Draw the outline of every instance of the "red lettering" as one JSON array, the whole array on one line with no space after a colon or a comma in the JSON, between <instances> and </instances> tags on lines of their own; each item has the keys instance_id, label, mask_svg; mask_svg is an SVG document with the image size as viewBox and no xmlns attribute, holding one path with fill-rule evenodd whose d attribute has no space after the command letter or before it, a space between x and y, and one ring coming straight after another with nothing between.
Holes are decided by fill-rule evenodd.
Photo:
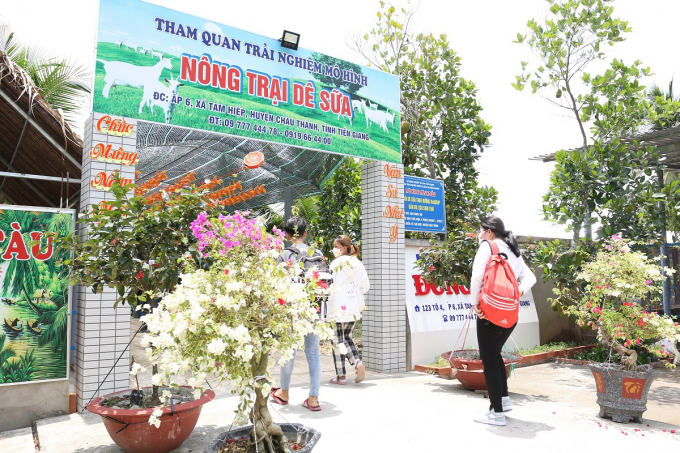
<instances>
[{"instance_id":1,"label":"red lettering","mask_svg":"<svg viewBox=\"0 0 680 453\"><path fill-rule=\"evenodd\" d=\"M322 90L320 93L320 105L319 103L320 108L323 112L327 112L329 111L331 107L330 102L330 92L327 90Z\"/></svg>"},{"instance_id":2,"label":"red lettering","mask_svg":"<svg viewBox=\"0 0 680 453\"><path fill-rule=\"evenodd\" d=\"M41 252L42 245L40 242L42 240L43 233L39 232L31 232L30 236L33 241L39 241L39 244L33 245L31 251L34 258L39 261L43 261L47 260L52 257L53 251L53 237L48 237L48 241L47 248L45 252Z\"/></svg>"},{"instance_id":3,"label":"red lettering","mask_svg":"<svg viewBox=\"0 0 680 453\"><path fill-rule=\"evenodd\" d=\"M420 275L412 275L412 277L414 281L414 285L416 289L416 296L420 296L429 294L431 288L429 284L422 280Z\"/></svg>"},{"instance_id":4,"label":"red lettering","mask_svg":"<svg viewBox=\"0 0 680 453\"><path fill-rule=\"evenodd\" d=\"M258 74L257 77L257 97L270 98L269 87L269 79L266 75Z\"/></svg>"},{"instance_id":5,"label":"red lettering","mask_svg":"<svg viewBox=\"0 0 680 453\"><path fill-rule=\"evenodd\" d=\"M5 260L10 260L15 258L21 261L26 261L30 259L30 257L27 251L26 245L20 231L20 224L12 221L11 226L13 230L11 234L9 245L2 257Z\"/></svg>"},{"instance_id":6,"label":"red lettering","mask_svg":"<svg viewBox=\"0 0 680 453\"><path fill-rule=\"evenodd\" d=\"M255 94L256 86L256 82L258 75L257 73L253 73L249 71L246 71L246 76L248 80L248 94L252 96L256 95Z\"/></svg>"},{"instance_id":7,"label":"red lettering","mask_svg":"<svg viewBox=\"0 0 680 453\"><path fill-rule=\"evenodd\" d=\"M444 293L444 289L442 288L440 288L433 284L429 284L430 287L432 291L435 295L441 295Z\"/></svg>"},{"instance_id":8,"label":"red lettering","mask_svg":"<svg viewBox=\"0 0 680 453\"><path fill-rule=\"evenodd\" d=\"M242 73L239 67L230 67L228 71L228 89L231 91L241 93L241 85Z\"/></svg>"},{"instance_id":9,"label":"red lettering","mask_svg":"<svg viewBox=\"0 0 680 453\"><path fill-rule=\"evenodd\" d=\"M306 85L304 90L305 94L305 99L304 106L311 109L315 108L314 98L315 100L315 87L313 83L314 82L308 82Z\"/></svg>"},{"instance_id":10,"label":"red lettering","mask_svg":"<svg viewBox=\"0 0 680 453\"><path fill-rule=\"evenodd\" d=\"M186 55L182 55L180 58L180 80L189 81L195 83L197 82L197 58Z\"/></svg>"},{"instance_id":11,"label":"red lettering","mask_svg":"<svg viewBox=\"0 0 680 453\"><path fill-rule=\"evenodd\" d=\"M302 106L304 103L304 85L298 82L293 82L293 104L297 106Z\"/></svg>"}]
</instances>

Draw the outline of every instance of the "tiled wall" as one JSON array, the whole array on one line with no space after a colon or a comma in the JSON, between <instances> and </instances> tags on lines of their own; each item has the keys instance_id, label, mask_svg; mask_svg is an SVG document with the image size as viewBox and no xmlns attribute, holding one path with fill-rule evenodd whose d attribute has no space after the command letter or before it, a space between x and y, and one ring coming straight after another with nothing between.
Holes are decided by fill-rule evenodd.
<instances>
[{"instance_id":1,"label":"tiled wall","mask_svg":"<svg viewBox=\"0 0 680 453\"><path fill-rule=\"evenodd\" d=\"M362 167L362 258L370 279L371 287L366 299L368 308L364 313L362 326L363 344L363 361L367 368L385 373L406 372L406 320L404 271L405 259L404 219L386 216L395 213L394 209L388 211L387 207L404 209L404 199L403 165L374 161Z\"/></svg>"},{"instance_id":2,"label":"tiled wall","mask_svg":"<svg viewBox=\"0 0 680 453\"><path fill-rule=\"evenodd\" d=\"M76 335L75 374L78 411L83 410L85 405L94 397L129 388L129 355L127 351L121 356L130 340L130 308L126 305L113 308L116 297L115 290L106 287L102 294L93 294L89 288L80 285L77 289L76 308ZM135 132L127 137L104 134L97 130L97 123L104 114L94 113L86 122L84 131L83 158L80 211L91 209L91 205L114 198L107 191L93 187L90 183L97 174L102 171L109 175L116 170L121 172L122 177L134 180L134 167L90 158L90 152L98 143L111 144L114 150L121 146L127 151L135 153L136 143L136 120L123 118L129 124L133 124ZM87 231L79 225L79 234L86 235ZM120 357L118 364L114 368L114 362ZM102 382L99 392L94 393Z\"/></svg>"}]
</instances>

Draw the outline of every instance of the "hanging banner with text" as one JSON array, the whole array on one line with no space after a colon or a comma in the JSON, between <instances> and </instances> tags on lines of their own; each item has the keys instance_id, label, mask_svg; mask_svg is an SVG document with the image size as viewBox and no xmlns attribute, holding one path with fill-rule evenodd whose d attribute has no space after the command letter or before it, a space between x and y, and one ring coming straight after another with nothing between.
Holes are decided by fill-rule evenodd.
<instances>
[{"instance_id":1,"label":"hanging banner with text","mask_svg":"<svg viewBox=\"0 0 680 453\"><path fill-rule=\"evenodd\" d=\"M401 163L399 80L393 75L301 48L295 51L282 47L280 41L137 0L101 0L93 100L93 111L150 121L215 132L340 154Z\"/></svg>"},{"instance_id":2,"label":"hanging banner with text","mask_svg":"<svg viewBox=\"0 0 680 453\"><path fill-rule=\"evenodd\" d=\"M405 254L406 304L411 332L428 332L444 330L455 330L464 329L468 321L473 329L476 325L476 315L471 311L472 303L469 287L450 282L446 288L440 288L429 284L424 281L418 271L413 269L414 265L418 258L419 248L414 246L406 246ZM530 291L520 299L519 324L532 323L538 323L538 317L532 292Z\"/></svg>"},{"instance_id":3,"label":"hanging banner with text","mask_svg":"<svg viewBox=\"0 0 680 453\"><path fill-rule=\"evenodd\" d=\"M404 176L405 231L409 231L435 233L446 233L446 221L444 191L444 185L443 181L436 180L412 176Z\"/></svg>"}]
</instances>

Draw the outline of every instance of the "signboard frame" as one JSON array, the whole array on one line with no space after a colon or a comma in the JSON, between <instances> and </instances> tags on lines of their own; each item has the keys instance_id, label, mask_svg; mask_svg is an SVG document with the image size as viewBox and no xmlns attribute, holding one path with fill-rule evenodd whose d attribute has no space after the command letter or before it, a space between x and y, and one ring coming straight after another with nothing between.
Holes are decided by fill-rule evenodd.
<instances>
[{"instance_id":1,"label":"signboard frame","mask_svg":"<svg viewBox=\"0 0 680 453\"><path fill-rule=\"evenodd\" d=\"M446 234L446 215L445 192L445 186L443 181L427 178L408 175L404 175L404 198L405 220L405 231L433 233L441 233ZM424 192L423 188L411 188L416 181L431 185L430 189L436 190L436 194L432 196L421 194L412 194L421 196L419 197L413 197L409 190L417 190ZM420 215L425 208L431 207L431 201L438 201L438 207L434 208L432 217L424 218ZM437 228L424 226L413 226L414 217L420 220L425 220L429 224L433 223L441 225L441 228ZM415 201L416 198L421 199L420 197L425 197L420 201ZM424 209L413 209L419 207ZM427 203L423 202L427 199Z\"/></svg>"},{"instance_id":2,"label":"signboard frame","mask_svg":"<svg viewBox=\"0 0 680 453\"><path fill-rule=\"evenodd\" d=\"M401 147L398 76L301 48L295 51L282 47L278 40L138 0L100 0L94 82L91 111L152 122L158 122L187 129L205 131L270 143L279 143L327 153L401 163ZM131 71L149 75L149 82L142 82L143 77L118 76ZM141 31L139 26L145 13L150 18ZM122 17L131 22L127 29Z\"/></svg>"}]
</instances>

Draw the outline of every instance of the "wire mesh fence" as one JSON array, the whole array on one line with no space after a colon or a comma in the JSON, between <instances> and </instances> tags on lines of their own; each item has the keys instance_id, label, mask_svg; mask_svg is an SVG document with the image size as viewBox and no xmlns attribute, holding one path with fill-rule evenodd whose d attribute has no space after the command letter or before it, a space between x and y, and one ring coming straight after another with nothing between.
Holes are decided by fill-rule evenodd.
<instances>
[{"instance_id":1,"label":"wire mesh fence","mask_svg":"<svg viewBox=\"0 0 680 453\"><path fill-rule=\"evenodd\" d=\"M235 180L240 180L244 191L265 184L266 193L244 202L230 206L231 210L251 208L284 201L285 187L292 187L294 199L318 194L322 184L342 161L343 156L315 151L293 146L175 127L156 123L139 122L137 138L139 183L143 183L160 171L166 171L169 183L189 172L195 172L198 181L218 176L226 186ZM248 169L243 166L244 156L253 151L261 151L265 157L264 164L260 168Z\"/></svg>"}]
</instances>

